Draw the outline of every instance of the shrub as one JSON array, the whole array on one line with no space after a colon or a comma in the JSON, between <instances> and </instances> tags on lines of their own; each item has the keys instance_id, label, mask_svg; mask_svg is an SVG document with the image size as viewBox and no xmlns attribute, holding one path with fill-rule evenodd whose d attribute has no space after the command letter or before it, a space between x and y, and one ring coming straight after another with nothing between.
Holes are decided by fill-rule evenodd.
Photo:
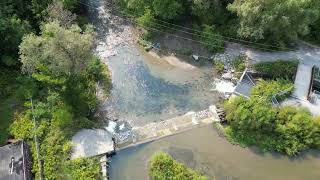
<instances>
[{"instance_id":1,"label":"shrub","mask_svg":"<svg viewBox=\"0 0 320 180\"><path fill-rule=\"evenodd\" d=\"M273 79L282 78L280 79L294 80L296 73L298 65L298 61L296 60L286 61L282 60L278 60L274 62L263 62L259 63L254 66L255 70L262 73L270 75Z\"/></svg>"},{"instance_id":2,"label":"shrub","mask_svg":"<svg viewBox=\"0 0 320 180\"><path fill-rule=\"evenodd\" d=\"M240 72L244 71L246 67L245 62L246 56L242 55L240 55L234 59L232 63L233 67L234 67L236 72Z\"/></svg>"},{"instance_id":3,"label":"shrub","mask_svg":"<svg viewBox=\"0 0 320 180\"><path fill-rule=\"evenodd\" d=\"M98 160L99 159L93 158L78 158L80 159L76 159L69 162L68 167L72 178L70 179L85 180L93 180L102 179L100 171L100 164Z\"/></svg>"},{"instance_id":4,"label":"shrub","mask_svg":"<svg viewBox=\"0 0 320 180\"><path fill-rule=\"evenodd\" d=\"M262 96L251 96L249 100L242 97L233 98L225 102L226 118L230 126L225 130L227 139L233 143L244 145L256 145L263 150L272 150L285 153L291 156L296 154L303 150L314 147L319 149L320 135L319 120L315 120L307 110L303 109L298 109L290 106L278 108L273 107L268 99L272 91L268 89L267 93L263 93L261 86L258 90L252 90L261 95Z\"/></svg>"},{"instance_id":5,"label":"shrub","mask_svg":"<svg viewBox=\"0 0 320 180\"><path fill-rule=\"evenodd\" d=\"M253 90L252 89L251 95L254 96L258 96L266 98L269 102L271 99L274 95L278 95L276 98L280 99L278 100L283 100L291 94L294 88L294 85L290 81L281 79L277 79L279 80L275 80L269 81L261 80ZM281 92L284 92L282 95Z\"/></svg>"},{"instance_id":6,"label":"shrub","mask_svg":"<svg viewBox=\"0 0 320 180\"><path fill-rule=\"evenodd\" d=\"M214 59L213 64L215 68L215 69L218 73L222 73L224 71L225 67L225 66L223 62L224 61L222 61L218 59Z\"/></svg>"},{"instance_id":7,"label":"shrub","mask_svg":"<svg viewBox=\"0 0 320 180\"><path fill-rule=\"evenodd\" d=\"M216 30L214 26L204 25L203 24L203 29L201 34L202 40L205 44L207 48L210 52L216 52L223 51L224 49L224 43L223 39L220 35Z\"/></svg>"},{"instance_id":8,"label":"shrub","mask_svg":"<svg viewBox=\"0 0 320 180\"><path fill-rule=\"evenodd\" d=\"M193 170L180 163L175 160L169 155L165 153L156 153L158 154L154 154L150 161L149 176L150 174L151 179L156 180L167 180L171 179L184 180L204 180L208 179L204 176L202 176Z\"/></svg>"},{"instance_id":9,"label":"shrub","mask_svg":"<svg viewBox=\"0 0 320 180\"><path fill-rule=\"evenodd\" d=\"M143 15L137 18L137 22L139 26L146 27L152 27L154 22L155 22L154 14L152 13L150 9L146 9Z\"/></svg>"}]
</instances>

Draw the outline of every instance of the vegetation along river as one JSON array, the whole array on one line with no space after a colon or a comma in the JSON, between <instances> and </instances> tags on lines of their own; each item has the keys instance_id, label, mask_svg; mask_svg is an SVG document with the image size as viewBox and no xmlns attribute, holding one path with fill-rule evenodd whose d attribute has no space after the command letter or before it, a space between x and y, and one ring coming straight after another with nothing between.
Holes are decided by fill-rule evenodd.
<instances>
[{"instance_id":1,"label":"vegetation along river","mask_svg":"<svg viewBox=\"0 0 320 180\"><path fill-rule=\"evenodd\" d=\"M98 33L96 53L109 67L112 74L113 88L110 96L101 107L101 112L105 112L106 118L129 121L132 126L137 126L173 117L191 111L201 110L219 101L217 93L210 91L213 78L211 63L196 63L186 64L170 57L166 59L160 59L141 51L134 45L131 31L128 25L108 13L102 0L90 0L86 2L90 9L90 17ZM254 148L243 148L232 145L218 135L213 127L209 126L162 139L157 141L120 151L111 160L110 177L115 180L141 180L148 179L147 167L149 158L156 151L166 151L178 160L210 177L214 177L219 180L231 180L235 179L252 180L260 179L281 180L287 179L296 180L306 179L311 180L320 179L320 153L313 151L306 152L296 158L292 158L274 153L261 153Z\"/></svg>"}]
</instances>

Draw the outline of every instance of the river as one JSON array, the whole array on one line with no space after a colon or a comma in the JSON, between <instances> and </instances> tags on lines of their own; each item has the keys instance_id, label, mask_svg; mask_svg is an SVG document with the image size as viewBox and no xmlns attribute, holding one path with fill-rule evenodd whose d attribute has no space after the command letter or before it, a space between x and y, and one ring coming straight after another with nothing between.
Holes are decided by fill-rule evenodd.
<instances>
[{"instance_id":1,"label":"river","mask_svg":"<svg viewBox=\"0 0 320 180\"><path fill-rule=\"evenodd\" d=\"M217 180L307 180L320 180L320 153L315 151L304 152L296 158L292 158L276 153L263 153L255 148L242 148L238 146L231 145L228 141L218 135L212 125L208 127L199 128L180 134L162 139L157 141L120 151L111 159L110 178L113 180L148 180L148 161L153 153L161 151L167 152L179 161L213 179L213 177Z\"/></svg>"},{"instance_id":2,"label":"river","mask_svg":"<svg viewBox=\"0 0 320 180\"><path fill-rule=\"evenodd\" d=\"M100 58L104 62L108 65L111 73L113 86L110 96L101 106L100 111L106 119L129 122L131 126L141 126L151 122L163 120L184 114L190 111L197 111L205 109L218 102L218 93L209 90L212 88L212 84L214 76L212 70L212 65L209 61L205 62L192 62L193 64L186 63L174 57L158 58L142 51L136 45L134 36L131 30L131 26L121 19L111 15L105 8L104 1L91 0L87 3L90 9L90 16L97 33L96 53Z\"/></svg>"},{"instance_id":3,"label":"river","mask_svg":"<svg viewBox=\"0 0 320 180\"><path fill-rule=\"evenodd\" d=\"M174 117L192 111L196 111L208 108L209 105L219 103L219 97L218 93L211 91L211 83L215 77L212 73L212 67L210 63L197 62L187 63L182 62L178 59L163 60L147 54L136 47L134 37L129 24L111 15L106 9L103 0L88 0L85 5L89 7L90 18L98 34L96 42L96 54L108 65L112 75L113 88L110 96L102 105L100 110L105 118L128 122L132 126L140 126L154 121L158 121ZM147 170L147 161L155 151L166 151L178 160L210 177L214 177L219 180L225 179L264 180L281 180L320 179L320 152L306 152L297 158L291 159L284 155L269 153L260 153L254 148L241 148L230 144L223 138L219 137L214 129L210 126L196 129L181 134L169 137L150 143L127 149L119 152L111 160L110 176L114 180L143 180L148 179Z\"/></svg>"}]
</instances>

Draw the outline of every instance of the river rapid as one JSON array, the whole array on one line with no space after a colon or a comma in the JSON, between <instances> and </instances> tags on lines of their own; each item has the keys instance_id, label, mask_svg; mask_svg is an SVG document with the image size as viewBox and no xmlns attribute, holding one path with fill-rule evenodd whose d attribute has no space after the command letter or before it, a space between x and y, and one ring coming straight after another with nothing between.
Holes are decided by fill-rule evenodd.
<instances>
[{"instance_id":1,"label":"river rapid","mask_svg":"<svg viewBox=\"0 0 320 180\"><path fill-rule=\"evenodd\" d=\"M129 124L133 127L147 124L154 121L158 121L174 117L192 111L196 111L208 108L209 105L218 103L220 95L210 90L215 77L212 72L212 67L210 63L186 63L170 56L165 60L144 52L136 46L134 34L130 25L122 19L110 14L106 7L111 6L103 0L87 0L84 4L88 6L90 19L97 33L96 47L95 51L102 61L108 65L112 75L113 88L110 97L101 105L99 116L106 120L117 120ZM217 134L213 127L209 127L199 128L180 134L162 139L157 141L120 151L111 159L110 178L114 180L141 180L148 179L147 169L148 165L148 160L153 153L159 151L166 151L178 160L208 176L220 180L242 179L247 180L289 180L320 179L320 153L314 151L306 152L297 158L292 158L274 153L262 153L254 148L243 148L232 145Z\"/></svg>"}]
</instances>

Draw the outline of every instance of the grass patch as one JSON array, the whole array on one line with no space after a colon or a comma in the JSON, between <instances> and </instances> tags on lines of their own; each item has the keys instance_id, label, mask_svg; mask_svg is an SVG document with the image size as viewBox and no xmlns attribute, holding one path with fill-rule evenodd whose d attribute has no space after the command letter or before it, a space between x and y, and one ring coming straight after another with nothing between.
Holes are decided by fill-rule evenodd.
<instances>
[{"instance_id":1,"label":"grass patch","mask_svg":"<svg viewBox=\"0 0 320 180\"><path fill-rule=\"evenodd\" d=\"M246 66L245 62L246 58L246 56L244 55L239 55L239 56L235 58L232 62L233 67L234 67L236 72L243 72L245 70Z\"/></svg>"},{"instance_id":2,"label":"grass patch","mask_svg":"<svg viewBox=\"0 0 320 180\"><path fill-rule=\"evenodd\" d=\"M298 60L294 60L286 61L282 60L278 60L274 62L265 62L259 63L254 66L255 70L261 73L263 73L269 75L274 79L285 79L293 81L295 78L296 73L299 62Z\"/></svg>"}]
</instances>

